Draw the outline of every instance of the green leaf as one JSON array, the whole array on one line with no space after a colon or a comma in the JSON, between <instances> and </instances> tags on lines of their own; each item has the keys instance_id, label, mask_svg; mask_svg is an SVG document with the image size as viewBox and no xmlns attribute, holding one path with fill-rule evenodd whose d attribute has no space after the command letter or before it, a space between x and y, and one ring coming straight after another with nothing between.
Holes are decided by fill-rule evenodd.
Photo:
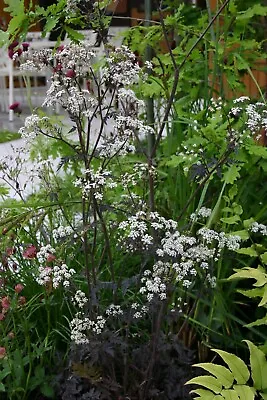
<instances>
[{"instance_id":1,"label":"green leaf","mask_svg":"<svg viewBox=\"0 0 267 400\"><path fill-rule=\"evenodd\" d=\"M208 389L212 391L217 394L221 392L222 388L222 386L219 381L215 378L211 376L203 375L205 376L200 376L193 378L185 384L194 384L198 385L203 386Z\"/></svg>"},{"instance_id":2,"label":"green leaf","mask_svg":"<svg viewBox=\"0 0 267 400\"><path fill-rule=\"evenodd\" d=\"M217 353L224 361L232 372L237 383L240 384L246 384L250 376L250 373L244 361L235 355L222 350L213 349L213 351Z\"/></svg>"},{"instance_id":3,"label":"green leaf","mask_svg":"<svg viewBox=\"0 0 267 400\"><path fill-rule=\"evenodd\" d=\"M54 398L55 395L54 390L51 386L46 383L46 384L44 383L40 388L41 392L45 397L50 398Z\"/></svg>"},{"instance_id":4,"label":"green leaf","mask_svg":"<svg viewBox=\"0 0 267 400\"><path fill-rule=\"evenodd\" d=\"M24 0L5 0L5 2L7 5L8 6L3 9L12 16L15 16L24 13Z\"/></svg>"},{"instance_id":5,"label":"green leaf","mask_svg":"<svg viewBox=\"0 0 267 400\"><path fill-rule=\"evenodd\" d=\"M249 145L248 150L248 151L250 155L254 155L265 159L267 158L267 148L264 147L259 145L253 144L255 145Z\"/></svg>"},{"instance_id":6,"label":"green leaf","mask_svg":"<svg viewBox=\"0 0 267 400\"><path fill-rule=\"evenodd\" d=\"M261 262L262 261L266 266L267 264L267 252L266 252L260 255Z\"/></svg>"},{"instance_id":7,"label":"green leaf","mask_svg":"<svg viewBox=\"0 0 267 400\"><path fill-rule=\"evenodd\" d=\"M216 395L214 393L204 389L195 389L197 390L193 390L189 393L194 393L200 396L197 398L196 398L197 400L201 399L206 400L214 400L214 399Z\"/></svg>"},{"instance_id":8,"label":"green leaf","mask_svg":"<svg viewBox=\"0 0 267 400\"><path fill-rule=\"evenodd\" d=\"M20 14L18 15L13 17L9 23L8 28L8 32L11 34L9 35L13 35L13 36L19 32L21 27L27 19L27 16L24 14Z\"/></svg>"},{"instance_id":9,"label":"green leaf","mask_svg":"<svg viewBox=\"0 0 267 400\"><path fill-rule=\"evenodd\" d=\"M256 391L255 390L255 389L245 385L234 385L233 387L236 392L241 400L254 400Z\"/></svg>"},{"instance_id":10,"label":"green leaf","mask_svg":"<svg viewBox=\"0 0 267 400\"><path fill-rule=\"evenodd\" d=\"M200 363L195 365L194 365L205 370L209 372L216 377L219 381L225 388L229 388L233 385L234 377L232 373L226 367L211 363Z\"/></svg>"},{"instance_id":11,"label":"green leaf","mask_svg":"<svg viewBox=\"0 0 267 400\"><path fill-rule=\"evenodd\" d=\"M3 383L0 383L0 392L5 392L5 387Z\"/></svg>"},{"instance_id":12,"label":"green leaf","mask_svg":"<svg viewBox=\"0 0 267 400\"><path fill-rule=\"evenodd\" d=\"M267 7L259 4L255 4L255 5L248 8L247 9L247 10L241 13L238 13L240 14L236 16L237 20L249 20L253 18L253 17L257 15L260 16L266 16L267 12Z\"/></svg>"},{"instance_id":13,"label":"green leaf","mask_svg":"<svg viewBox=\"0 0 267 400\"><path fill-rule=\"evenodd\" d=\"M228 169L223 175L223 181L224 181L228 184L232 184L240 177L239 170L242 168L239 166L235 165L231 165Z\"/></svg>"},{"instance_id":14,"label":"green leaf","mask_svg":"<svg viewBox=\"0 0 267 400\"><path fill-rule=\"evenodd\" d=\"M252 218L248 219L243 221L244 228L248 229L252 226L251 225L256 221Z\"/></svg>"},{"instance_id":15,"label":"green leaf","mask_svg":"<svg viewBox=\"0 0 267 400\"><path fill-rule=\"evenodd\" d=\"M45 33L46 32L51 32L52 29L57 25L59 18L60 17L56 17L56 18L49 16L51 17L47 18L46 23L43 29Z\"/></svg>"},{"instance_id":16,"label":"green leaf","mask_svg":"<svg viewBox=\"0 0 267 400\"><path fill-rule=\"evenodd\" d=\"M256 281L257 282L252 285L255 287L260 287L264 286L267 282L267 274L266 276L265 271L260 265L257 269L248 267L243 268L240 270L235 270L236 272L229 277L228 280L239 279L255 279Z\"/></svg>"},{"instance_id":17,"label":"green leaf","mask_svg":"<svg viewBox=\"0 0 267 400\"><path fill-rule=\"evenodd\" d=\"M221 392L221 396L222 395L224 399L229 400L240 400L237 393L233 390L231 390L227 389L229 390L224 390Z\"/></svg>"},{"instance_id":18,"label":"green leaf","mask_svg":"<svg viewBox=\"0 0 267 400\"><path fill-rule=\"evenodd\" d=\"M239 222L240 221L240 217L237 215L232 215L234 216L222 218L220 219L223 223L230 224L235 224Z\"/></svg>"},{"instance_id":19,"label":"green leaf","mask_svg":"<svg viewBox=\"0 0 267 400\"><path fill-rule=\"evenodd\" d=\"M264 353L251 342L249 340L245 340L249 348L250 352L250 356L251 374L254 384L254 387L258 390L262 390L267 389L267 363L266 358Z\"/></svg>"},{"instance_id":20,"label":"green leaf","mask_svg":"<svg viewBox=\"0 0 267 400\"><path fill-rule=\"evenodd\" d=\"M76 41L79 41L84 39L84 35L82 33L78 32L77 31L73 29L68 26L64 26L65 29L68 34L68 36L72 39Z\"/></svg>"},{"instance_id":21,"label":"green leaf","mask_svg":"<svg viewBox=\"0 0 267 400\"><path fill-rule=\"evenodd\" d=\"M259 306L263 306L267 304L267 284L265 284L264 287L264 292L261 300L259 304Z\"/></svg>"},{"instance_id":22,"label":"green leaf","mask_svg":"<svg viewBox=\"0 0 267 400\"><path fill-rule=\"evenodd\" d=\"M263 400L267 400L267 394L265 393L260 393L261 396Z\"/></svg>"},{"instance_id":23,"label":"green leaf","mask_svg":"<svg viewBox=\"0 0 267 400\"><path fill-rule=\"evenodd\" d=\"M261 297L262 299L264 292L264 287L260 287L262 288L255 288L247 290L243 290L239 289L237 291L245 296L250 297L248 298L252 298Z\"/></svg>"},{"instance_id":24,"label":"green leaf","mask_svg":"<svg viewBox=\"0 0 267 400\"><path fill-rule=\"evenodd\" d=\"M243 326L250 328L251 327L252 327L256 326L267 325L267 314L266 316L260 319L258 319L255 321L249 324Z\"/></svg>"},{"instance_id":25,"label":"green leaf","mask_svg":"<svg viewBox=\"0 0 267 400\"><path fill-rule=\"evenodd\" d=\"M235 251L238 252L236 253L247 255L251 257L258 257L258 253L252 245L251 247L245 248L241 248Z\"/></svg>"},{"instance_id":26,"label":"green leaf","mask_svg":"<svg viewBox=\"0 0 267 400\"><path fill-rule=\"evenodd\" d=\"M8 32L0 30L0 46L2 47L6 44L7 44L9 39L9 35Z\"/></svg>"},{"instance_id":27,"label":"green leaf","mask_svg":"<svg viewBox=\"0 0 267 400\"><path fill-rule=\"evenodd\" d=\"M249 239L249 235L247 231L248 230L243 229L245 230L235 231L231 231L231 237L232 235L235 236L235 235L238 236L243 240L245 240Z\"/></svg>"}]
</instances>

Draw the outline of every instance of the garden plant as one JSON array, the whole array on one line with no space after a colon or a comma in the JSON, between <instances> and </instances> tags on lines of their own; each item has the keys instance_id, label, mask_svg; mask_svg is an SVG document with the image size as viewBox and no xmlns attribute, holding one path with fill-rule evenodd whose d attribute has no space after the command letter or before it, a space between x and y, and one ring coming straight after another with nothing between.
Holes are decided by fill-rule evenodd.
<instances>
[{"instance_id":1,"label":"garden plant","mask_svg":"<svg viewBox=\"0 0 267 400\"><path fill-rule=\"evenodd\" d=\"M267 219L266 192L267 150L264 146L267 116L264 88L257 84L258 98L249 98L242 80L246 74L255 82L253 68L259 57L264 57L265 37L255 36L257 24L266 18L267 8L258 2L221 1L213 15L209 7L204 11L177 1L160 1L157 5L158 20L149 26L141 24L125 33L123 44L116 48L109 43L109 29L113 16L107 16L108 1L101 2L61 0L46 9L6 0L7 10L12 17L6 32L1 32L0 38L23 71L48 69L51 74L50 85L42 107L34 110L20 130L25 145L17 149L13 157L4 157L0 163L2 183L1 189L0 374L0 399L87 399L175 400L195 398L210 399L242 399L267 398L266 368L266 254ZM41 20L44 24L44 35L56 27L59 39L55 48L34 51L24 43L25 34L32 25ZM105 50L99 60L79 29L89 27L97 33L97 40ZM247 286L241 290L243 279L256 279L253 289ZM229 98L224 82L226 78L235 97ZM62 32L67 32L70 42L61 43ZM48 113L47 109L60 110L60 115ZM203 376L200 367L212 374Z\"/></svg>"}]
</instances>

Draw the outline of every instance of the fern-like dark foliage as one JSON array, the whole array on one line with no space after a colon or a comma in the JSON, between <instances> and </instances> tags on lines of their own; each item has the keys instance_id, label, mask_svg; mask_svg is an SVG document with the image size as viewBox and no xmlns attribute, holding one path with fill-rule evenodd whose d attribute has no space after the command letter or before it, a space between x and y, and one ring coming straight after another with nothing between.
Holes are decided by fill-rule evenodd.
<instances>
[{"instance_id":1,"label":"fern-like dark foliage","mask_svg":"<svg viewBox=\"0 0 267 400\"><path fill-rule=\"evenodd\" d=\"M144 341L139 333L134 345L128 343L118 335L108 331L99 340L93 339L90 343L73 348L70 357L70 366L59 376L58 393L58 398L65 400L96 400L150 400L154 399L169 400L181 400L190 399L189 388L183 384L192 377L191 367L193 359L193 352L185 348L183 344L178 340L176 335L171 334L167 335L161 333L157 342L156 357L151 376L150 383L145 380L149 363L153 356L152 340Z\"/></svg>"}]
</instances>

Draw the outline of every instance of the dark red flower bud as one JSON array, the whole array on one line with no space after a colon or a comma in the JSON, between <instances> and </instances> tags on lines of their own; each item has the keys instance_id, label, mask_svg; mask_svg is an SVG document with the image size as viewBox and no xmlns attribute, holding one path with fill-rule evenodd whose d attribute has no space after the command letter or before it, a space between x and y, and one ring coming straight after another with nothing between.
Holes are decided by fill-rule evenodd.
<instances>
[{"instance_id":1,"label":"dark red flower bud","mask_svg":"<svg viewBox=\"0 0 267 400\"><path fill-rule=\"evenodd\" d=\"M25 42L22 43L23 51L27 51L30 45L29 43Z\"/></svg>"}]
</instances>

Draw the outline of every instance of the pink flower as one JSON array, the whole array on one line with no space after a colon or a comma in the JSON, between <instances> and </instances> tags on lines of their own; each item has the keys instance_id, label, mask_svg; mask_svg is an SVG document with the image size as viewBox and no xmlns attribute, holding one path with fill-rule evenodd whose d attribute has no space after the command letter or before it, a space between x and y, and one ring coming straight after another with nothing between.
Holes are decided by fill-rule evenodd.
<instances>
[{"instance_id":1,"label":"pink flower","mask_svg":"<svg viewBox=\"0 0 267 400\"><path fill-rule=\"evenodd\" d=\"M10 300L8 296L6 296L1 299L1 304L4 312L5 312L9 309L10 305Z\"/></svg>"},{"instance_id":2,"label":"pink flower","mask_svg":"<svg viewBox=\"0 0 267 400\"><path fill-rule=\"evenodd\" d=\"M29 245L23 253L23 257L26 259L31 259L36 258L37 252L37 250L35 246L33 245Z\"/></svg>"},{"instance_id":3,"label":"pink flower","mask_svg":"<svg viewBox=\"0 0 267 400\"><path fill-rule=\"evenodd\" d=\"M76 75L75 71L73 69L69 69L68 71L67 69L66 76L66 77L70 78L74 78Z\"/></svg>"},{"instance_id":4,"label":"pink flower","mask_svg":"<svg viewBox=\"0 0 267 400\"><path fill-rule=\"evenodd\" d=\"M4 320L5 318L5 314L4 313L0 313L0 321Z\"/></svg>"},{"instance_id":5,"label":"pink flower","mask_svg":"<svg viewBox=\"0 0 267 400\"><path fill-rule=\"evenodd\" d=\"M56 258L56 256L50 253L48 253L47 258L47 262L51 262L55 260Z\"/></svg>"},{"instance_id":6,"label":"pink flower","mask_svg":"<svg viewBox=\"0 0 267 400\"><path fill-rule=\"evenodd\" d=\"M6 351L5 347L0 347L0 359L4 358L6 355Z\"/></svg>"},{"instance_id":7,"label":"pink flower","mask_svg":"<svg viewBox=\"0 0 267 400\"><path fill-rule=\"evenodd\" d=\"M17 294L18 294L23 290L24 286L21 284L17 284L14 289Z\"/></svg>"}]
</instances>

